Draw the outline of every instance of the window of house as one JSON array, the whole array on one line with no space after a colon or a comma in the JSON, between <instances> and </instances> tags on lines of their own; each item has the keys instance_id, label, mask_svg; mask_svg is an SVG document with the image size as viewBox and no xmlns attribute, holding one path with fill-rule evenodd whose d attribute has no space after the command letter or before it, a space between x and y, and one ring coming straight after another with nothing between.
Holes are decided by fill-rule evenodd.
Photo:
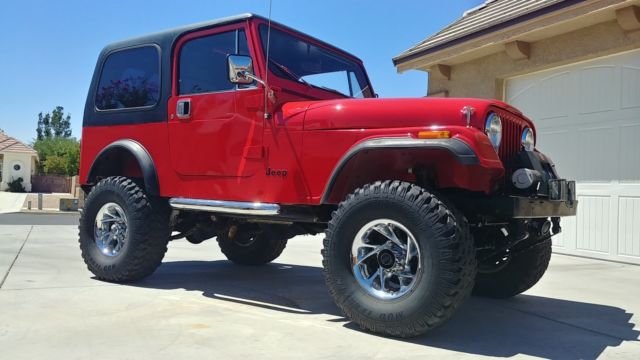
<instances>
[{"instance_id":1,"label":"window of house","mask_svg":"<svg viewBox=\"0 0 640 360\"><path fill-rule=\"evenodd\" d=\"M233 54L250 55L244 30L237 30L208 36L191 40L185 43L180 50L178 90L180 95L205 93L212 92L232 90L236 88L236 84L230 82L228 76L227 57Z\"/></svg>"},{"instance_id":2,"label":"window of house","mask_svg":"<svg viewBox=\"0 0 640 360\"><path fill-rule=\"evenodd\" d=\"M0 182L4 181L3 180L3 164L4 158L3 160L3 155L0 155Z\"/></svg>"},{"instance_id":3,"label":"window of house","mask_svg":"<svg viewBox=\"0 0 640 360\"><path fill-rule=\"evenodd\" d=\"M98 110L110 110L156 106L159 98L160 88L160 67L159 52L156 46L144 46L114 52L108 56L103 66L96 94L95 105Z\"/></svg>"}]
</instances>

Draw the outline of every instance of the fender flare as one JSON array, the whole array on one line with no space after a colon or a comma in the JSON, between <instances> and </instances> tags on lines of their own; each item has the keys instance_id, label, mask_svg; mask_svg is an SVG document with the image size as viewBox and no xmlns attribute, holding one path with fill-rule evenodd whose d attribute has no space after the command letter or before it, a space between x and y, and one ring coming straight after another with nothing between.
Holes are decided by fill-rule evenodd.
<instances>
[{"instance_id":1,"label":"fender flare","mask_svg":"<svg viewBox=\"0 0 640 360\"><path fill-rule=\"evenodd\" d=\"M160 194L158 177L153 160L147 150L137 141L130 139L123 139L111 143L101 150L94 160L88 173L87 182L92 182L97 176L96 171L101 160L114 150L123 150L131 154L136 160L142 173L147 194L157 196Z\"/></svg>"},{"instance_id":2,"label":"fender flare","mask_svg":"<svg viewBox=\"0 0 640 360\"><path fill-rule=\"evenodd\" d=\"M403 149L412 148L446 150L456 158L458 162L464 165L476 165L480 163L479 158L470 146L465 142L457 138L441 139L429 139L399 138L377 138L363 141L350 148L344 156L340 160L334 169L324 190L320 203L327 204L334 186L343 169L348 163L352 159L360 152L375 149Z\"/></svg>"}]
</instances>

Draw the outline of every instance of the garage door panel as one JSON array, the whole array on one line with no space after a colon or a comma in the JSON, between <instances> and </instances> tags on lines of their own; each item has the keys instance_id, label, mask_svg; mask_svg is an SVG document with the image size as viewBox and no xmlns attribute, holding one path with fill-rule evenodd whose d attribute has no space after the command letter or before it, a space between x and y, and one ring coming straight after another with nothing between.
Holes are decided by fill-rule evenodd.
<instances>
[{"instance_id":1,"label":"garage door panel","mask_svg":"<svg viewBox=\"0 0 640 360\"><path fill-rule=\"evenodd\" d=\"M640 181L640 124L636 125L622 126L620 128L620 139L618 148L620 181L627 182L631 182Z\"/></svg>"},{"instance_id":2,"label":"garage door panel","mask_svg":"<svg viewBox=\"0 0 640 360\"><path fill-rule=\"evenodd\" d=\"M634 257L640 260L640 197L628 197L624 196L619 198L619 211L618 236L618 253L625 256Z\"/></svg>"},{"instance_id":3,"label":"garage door panel","mask_svg":"<svg viewBox=\"0 0 640 360\"><path fill-rule=\"evenodd\" d=\"M576 171L564 173L563 176L570 177L578 181L601 182L614 180L618 178L618 162L614 160L617 159L618 151L617 146L610 146L617 143L618 133L617 129L609 127L586 129L577 131L578 137L578 156L571 160L578 164Z\"/></svg>"},{"instance_id":4,"label":"garage door panel","mask_svg":"<svg viewBox=\"0 0 640 360\"><path fill-rule=\"evenodd\" d=\"M629 108L640 107L640 67L628 66L622 66L622 93L621 98L622 104L622 108Z\"/></svg>"},{"instance_id":5,"label":"garage door panel","mask_svg":"<svg viewBox=\"0 0 640 360\"><path fill-rule=\"evenodd\" d=\"M607 65L603 66L598 66L584 67L578 72L580 79L578 83L580 85L578 89L571 89L578 92L580 101L579 114L585 114L615 110L618 106L618 96L619 86L615 86L619 81L615 75L616 70L616 66ZM561 98L566 99L566 94Z\"/></svg>"},{"instance_id":6,"label":"garage door panel","mask_svg":"<svg viewBox=\"0 0 640 360\"><path fill-rule=\"evenodd\" d=\"M550 131L538 131L538 136L537 147L545 154L552 158L560 174L573 174L578 172L579 168L575 160L579 155L578 148L578 137L575 131L565 130L567 131L548 132Z\"/></svg>"},{"instance_id":7,"label":"garage door panel","mask_svg":"<svg viewBox=\"0 0 640 360\"><path fill-rule=\"evenodd\" d=\"M609 236L609 211L611 204L611 198L608 196L578 196L580 207L578 214L578 219L576 249L604 253L609 253L609 248L608 240Z\"/></svg>"},{"instance_id":8,"label":"garage door panel","mask_svg":"<svg viewBox=\"0 0 640 360\"><path fill-rule=\"evenodd\" d=\"M554 238L554 249L559 252L627 262L640 263L640 49L625 53L561 67L506 80L506 100L522 111L535 122L538 132L537 148L554 159L561 177L577 180L577 193L580 203L577 217L562 219L563 232Z\"/></svg>"}]
</instances>

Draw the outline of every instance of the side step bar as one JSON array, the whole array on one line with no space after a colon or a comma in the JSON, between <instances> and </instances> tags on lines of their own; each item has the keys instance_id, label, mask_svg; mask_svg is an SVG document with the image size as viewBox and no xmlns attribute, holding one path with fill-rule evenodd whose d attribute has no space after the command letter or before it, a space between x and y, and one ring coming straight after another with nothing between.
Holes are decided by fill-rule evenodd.
<instances>
[{"instance_id":1,"label":"side step bar","mask_svg":"<svg viewBox=\"0 0 640 360\"><path fill-rule=\"evenodd\" d=\"M181 198L171 198L169 202L171 206L176 209L204 211L209 212L233 214L254 215L259 215L263 216L276 215L280 214L280 206L276 204L269 204L257 202L246 202L228 201L212 200Z\"/></svg>"}]
</instances>

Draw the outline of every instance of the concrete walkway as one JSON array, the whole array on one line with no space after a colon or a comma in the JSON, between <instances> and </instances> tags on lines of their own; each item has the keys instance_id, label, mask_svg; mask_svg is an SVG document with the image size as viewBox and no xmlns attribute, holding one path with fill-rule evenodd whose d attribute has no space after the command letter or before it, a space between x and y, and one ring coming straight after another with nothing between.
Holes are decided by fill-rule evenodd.
<instances>
[{"instance_id":1,"label":"concrete walkway","mask_svg":"<svg viewBox=\"0 0 640 360\"><path fill-rule=\"evenodd\" d=\"M21 211L27 195L26 193L20 193L0 192L0 214L5 213L10 213L17 212Z\"/></svg>"},{"instance_id":2,"label":"concrete walkway","mask_svg":"<svg viewBox=\"0 0 640 360\"><path fill-rule=\"evenodd\" d=\"M570 359L640 359L640 295L640 267L557 255L553 258L551 268L541 283L525 294L509 300L470 299L448 324L425 336L407 340L386 338L362 332L341 316L326 292L320 268L321 236L293 238L277 263L260 268L235 266L224 260L214 240L195 246L181 240L172 243L164 263L154 275L139 283L119 285L94 280L79 257L76 226L0 226L0 279L7 275L0 289L0 348L3 359L49 358L54 359L179 359L183 358L206 359L316 359L325 358L348 359L372 358L381 359L454 359L479 357Z\"/></svg>"}]
</instances>

